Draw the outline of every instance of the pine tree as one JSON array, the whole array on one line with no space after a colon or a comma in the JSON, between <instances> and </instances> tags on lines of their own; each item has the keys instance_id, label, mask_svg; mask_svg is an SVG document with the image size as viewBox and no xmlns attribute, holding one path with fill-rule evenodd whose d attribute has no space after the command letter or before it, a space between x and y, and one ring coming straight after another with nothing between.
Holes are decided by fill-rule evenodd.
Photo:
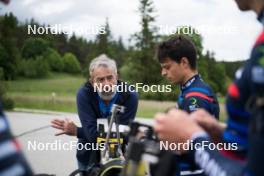
<instances>
[{"instance_id":1,"label":"pine tree","mask_svg":"<svg viewBox=\"0 0 264 176\"><path fill-rule=\"evenodd\" d=\"M133 64L132 64L137 70L138 68L138 73L134 76L137 76L133 79L138 81L136 82L142 82L146 84L157 84L161 79L160 70L159 72L160 68L159 64L155 58L155 47L158 40L157 32L157 28L152 24L155 22L155 15L154 17L155 10L154 5L152 0L140 0L139 13L140 11L141 17L141 23L140 21L141 28L140 32L136 33L131 37L135 39L136 44L135 44L137 52L135 54L132 60ZM146 70L146 66L148 67Z\"/></svg>"},{"instance_id":2,"label":"pine tree","mask_svg":"<svg viewBox=\"0 0 264 176\"><path fill-rule=\"evenodd\" d=\"M111 57L112 57L111 49L110 48L110 44L112 40L111 32L108 20L107 18L104 26L104 33L98 34L96 37L96 41L95 41L97 45L97 53L98 55L103 54L105 54Z\"/></svg>"}]
</instances>

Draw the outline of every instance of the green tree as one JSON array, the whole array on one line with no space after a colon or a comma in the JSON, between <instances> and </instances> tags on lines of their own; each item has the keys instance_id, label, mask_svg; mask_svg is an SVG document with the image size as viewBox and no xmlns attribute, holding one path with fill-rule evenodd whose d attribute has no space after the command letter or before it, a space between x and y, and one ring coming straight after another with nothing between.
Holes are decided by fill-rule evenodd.
<instances>
[{"instance_id":1,"label":"green tree","mask_svg":"<svg viewBox=\"0 0 264 176\"><path fill-rule=\"evenodd\" d=\"M19 55L19 54L16 47L15 49L15 46L8 45L12 43L13 42L8 42L6 43L5 44L5 48L0 42L0 67L4 68L3 69L3 74L5 79L7 80L11 80L15 78L17 74L17 62Z\"/></svg>"},{"instance_id":2,"label":"green tree","mask_svg":"<svg viewBox=\"0 0 264 176\"><path fill-rule=\"evenodd\" d=\"M5 49L1 44L0 42L0 61L1 75L0 75L3 80L4 78L4 76L5 68L8 67L6 62L8 61L8 54Z\"/></svg>"},{"instance_id":3,"label":"green tree","mask_svg":"<svg viewBox=\"0 0 264 176\"><path fill-rule=\"evenodd\" d=\"M128 57L128 53L126 48L123 42L123 40L121 36L120 36L117 41L113 40L108 44L109 46L109 50L112 52L109 52L113 55L108 55L112 58L115 59L116 62L119 69L127 60L126 60Z\"/></svg>"},{"instance_id":4,"label":"green tree","mask_svg":"<svg viewBox=\"0 0 264 176\"><path fill-rule=\"evenodd\" d=\"M3 75L4 71L3 68L0 67L0 103L2 103L4 109L5 109L9 110L14 108L14 101L8 97L6 95L6 89L7 89L6 85L4 81L4 73Z\"/></svg>"},{"instance_id":5,"label":"green tree","mask_svg":"<svg viewBox=\"0 0 264 176\"><path fill-rule=\"evenodd\" d=\"M206 62L206 73L207 77L205 79L206 82L208 82L215 92L222 93L220 94L225 94L226 88L226 77L225 68L223 64L216 62L215 58L214 57L214 53L207 51L205 55L203 57L205 58L203 58Z\"/></svg>"},{"instance_id":6,"label":"green tree","mask_svg":"<svg viewBox=\"0 0 264 176\"><path fill-rule=\"evenodd\" d=\"M26 59L34 59L38 56L42 56L47 50L49 47L49 43L45 40L41 38L28 38L25 42L22 49L22 57Z\"/></svg>"},{"instance_id":7,"label":"green tree","mask_svg":"<svg viewBox=\"0 0 264 176\"><path fill-rule=\"evenodd\" d=\"M63 55L64 67L64 71L68 73L80 73L81 69L80 64L75 55L71 53L65 53L64 57Z\"/></svg>"},{"instance_id":8,"label":"green tree","mask_svg":"<svg viewBox=\"0 0 264 176\"><path fill-rule=\"evenodd\" d=\"M15 78L17 74L17 61L19 57L19 52L17 46L16 29L18 25L18 22L15 16L11 13L5 15L4 16L0 21L0 56L0 65L4 70L4 78L7 80L15 79Z\"/></svg>"},{"instance_id":9,"label":"green tree","mask_svg":"<svg viewBox=\"0 0 264 176\"><path fill-rule=\"evenodd\" d=\"M140 0L139 11L141 15L141 23L140 21L141 28L140 32L133 34L132 38L135 42L135 51L131 53L130 68L122 69L120 70L133 70L138 74L133 74L132 72L122 73L126 75L134 82L141 82L147 84L156 84L161 81L160 68L159 64L155 58L155 47L158 40L157 29L153 24L155 22L155 18L154 14L155 12L154 5L152 0ZM147 70L146 68L147 65Z\"/></svg>"},{"instance_id":10,"label":"green tree","mask_svg":"<svg viewBox=\"0 0 264 176\"><path fill-rule=\"evenodd\" d=\"M201 75L204 80L208 80L208 59L206 59L206 58L202 56L198 58L197 63L197 68L200 75Z\"/></svg>"},{"instance_id":11,"label":"green tree","mask_svg":"<svg viewBox=\"0 0 264 176\"><path fill-rule=\"evenodd\" d=\"M226 72L226 74L232 81L235 77L235 73L244 63L244 61L240 61L226 62L222 61L224 62L220 62L224 65Z\"/></svg>"},{"instance_id":12,"label":"green tree","mask_svg":"<svg viewBox=\"0 0 264 176\"><path fill-rule=\"evenodd\" d=\"M15 31L16 26L17 28L18 22L15 16L11 13L8 14L4 15L0 20L0 100L2 104L4 109L13 109L14 105L14 103L11 99L7 97L6 93L7 87L4 81L4 80L8 80L13 79L16 77L16 70L18 54L19 54L16 45L17 39L14 37Z\"/></svg>"},{"instance_id":13,"label":"green tree","mask_svg":"<svg viewBox=\"0 0 264 176\"><path fill-rule=\"evenodd\" d=\"M112 54L111 47L112 37L110 27L108 20L107 18L106 21L104 25L101 27L104 28L104 32L99 33L96 37L95 42L97 46L97 55L104 54L108 55L109 57L113 57L113 52Z\"/></svg>"},{"instance_id":14,"label":"green tree","mask_svg":"<svg viewBox=\"0 0 264 176\"><path fill-rule=\"evenodd\" d=\"M3 68L0 67L0 100L2 100L5 93L4 77L4 72Z\"/></svg>"}]
</instances>

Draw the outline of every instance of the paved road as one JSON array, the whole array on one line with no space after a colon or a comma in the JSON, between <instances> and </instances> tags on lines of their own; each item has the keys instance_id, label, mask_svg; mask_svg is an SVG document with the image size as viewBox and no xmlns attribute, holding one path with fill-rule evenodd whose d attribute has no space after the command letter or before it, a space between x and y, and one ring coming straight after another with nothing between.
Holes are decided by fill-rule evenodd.
<instances>
[{"instance_id":1,"label":"paved road","mask_svg":"<svg viewBox=\"0 0 264 176\"><path fill-rule=\"evenodd\" d=\"M23 150L35 173L43 173L54 174L58 176L66 176L72 171L76 168L75 149L70 150L70 144L76 142L76 138L64 135L57 137L53 135L58 131L50 127L50 121L54 118L58 118L62 119L67 117L68 118L79 124L78 116L75 114L66 113L44 114L33 113L13 112L5 113L8 117L13 133L19 140ZM152 123L149 119L137 119L140 121L146 123ZM64 147L64 150L59 149Z\"/></svg>"}]
</instances>

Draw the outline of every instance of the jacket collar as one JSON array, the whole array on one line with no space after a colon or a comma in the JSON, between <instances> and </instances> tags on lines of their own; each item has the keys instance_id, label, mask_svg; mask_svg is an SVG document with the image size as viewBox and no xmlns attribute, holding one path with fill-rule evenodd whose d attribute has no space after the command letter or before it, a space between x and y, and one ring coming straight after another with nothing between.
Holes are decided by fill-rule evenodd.
<instances>
[{"instance_id":1,"label":"jacket collar","mask_svg":"<svg viewBox=\"0 0 264 176\"><path fill-rule=\"evenodd\" d=\"M186 89L192 85L193 83L194 82L198 79L200 79L200 76L201 75L197 74L192 77L182 85L181 84L181 89L182 91Z\"/></svg>"}]
</instances>

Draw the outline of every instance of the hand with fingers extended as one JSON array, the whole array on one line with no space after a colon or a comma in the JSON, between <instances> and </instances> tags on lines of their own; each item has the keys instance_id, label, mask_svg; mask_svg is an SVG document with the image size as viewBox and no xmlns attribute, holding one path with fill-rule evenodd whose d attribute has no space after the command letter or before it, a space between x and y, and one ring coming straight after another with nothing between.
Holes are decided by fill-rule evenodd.
<instances>
[{"instance_id":1,"label":"hand with fingers extended","mask_svg":"<svg viewBox=\"0 0 264 176\"><path fill-rule=\"evenodd\" d=\"M51 125L53 128L61 130L61 132L55 134L55 136L58 136L64 134L71 136L77 136L77 127L74 122L69 120L69 119L66 118L65 120L55 119L51 121Z\"/></svg>"}]
</instances>

